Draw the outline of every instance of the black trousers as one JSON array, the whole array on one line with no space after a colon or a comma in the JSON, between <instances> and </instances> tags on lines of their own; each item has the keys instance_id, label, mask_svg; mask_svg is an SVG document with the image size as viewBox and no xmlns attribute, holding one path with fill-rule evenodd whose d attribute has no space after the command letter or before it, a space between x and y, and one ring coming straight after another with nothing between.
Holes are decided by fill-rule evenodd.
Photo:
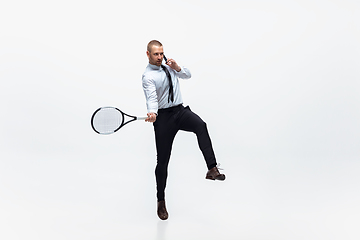
<instances>
[{"instance_id":1,"label":"black trousers","mask_svg":"<svg viewBox=\"0 0 360 240\"><path fill-rule=\"evenodd\" d=\"M168 166L172 148L173 141L176 135L179 130L187 131L195 133L197 137L199 147L206 161L207 168L210 169L217 165L206 123L197 115L191 111L189 107L185 107L182 105L177 106L165 109L159 109L157 119L153 124L154 126L157 155L157 163L155 172L157 187L157 199L160 201L165 199L165 190L168 171Z\"/></svg>"}]
</instances>

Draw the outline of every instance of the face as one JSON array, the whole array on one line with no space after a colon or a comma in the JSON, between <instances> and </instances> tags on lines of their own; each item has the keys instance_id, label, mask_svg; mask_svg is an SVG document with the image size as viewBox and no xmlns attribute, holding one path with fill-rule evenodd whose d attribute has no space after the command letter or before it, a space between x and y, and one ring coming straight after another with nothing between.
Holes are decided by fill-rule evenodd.
<instances>
[{"instance_id":1,"label":"face","mask_svg":"<svg viewBox=\"0 0 360 240\"><path fill-rule=\"evenodd\" d=\"M147 55L149 59L149 63L153 65L160 66L161 66L163 59L164 53L163 48L164 47L160 46L161 47L153 45L151 49L151 52L147 51Z\"/></svg>"}]
</instances>

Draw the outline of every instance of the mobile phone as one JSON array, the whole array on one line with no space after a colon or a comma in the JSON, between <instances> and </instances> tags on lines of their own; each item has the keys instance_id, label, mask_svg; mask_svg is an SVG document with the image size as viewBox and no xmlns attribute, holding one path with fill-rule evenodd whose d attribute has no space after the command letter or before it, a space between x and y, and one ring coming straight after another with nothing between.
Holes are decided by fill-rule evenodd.
<instances>
[{"instance_id":1,"label":"mobile phone","mask_svg":"<svg viewBox=\"0 0 360 240\"><path fill-rule=\"evenodd\" d=\"M167 59L165 55L163 55L165 62L166 63L167 63Z\"/></svg>"}]
</instances>

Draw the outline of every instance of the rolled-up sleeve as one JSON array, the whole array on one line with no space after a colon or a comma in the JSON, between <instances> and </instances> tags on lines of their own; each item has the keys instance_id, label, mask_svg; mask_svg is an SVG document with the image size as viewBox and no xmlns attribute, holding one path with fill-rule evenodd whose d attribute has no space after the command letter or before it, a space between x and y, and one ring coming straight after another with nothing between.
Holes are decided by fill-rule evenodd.
<instances>
[{"instance_id":1,"label":"rolled-up sleeve","mask_svg":"<svg viewBox=\"0 0 360 240\"><path fill-rule=\"evenodd\" d=\"M142 84L146 100L147 107L148 113L154 112L152 113L157 113L158 109L158 101L157 96L156 87L154 79L144 74L142 77Z\"/></svg>"}]
</instances>

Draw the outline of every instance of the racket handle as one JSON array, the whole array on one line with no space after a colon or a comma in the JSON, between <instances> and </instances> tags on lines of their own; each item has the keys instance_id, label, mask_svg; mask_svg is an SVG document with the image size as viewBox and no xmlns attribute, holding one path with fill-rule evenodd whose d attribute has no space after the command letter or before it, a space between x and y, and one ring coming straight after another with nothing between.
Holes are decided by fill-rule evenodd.
<instances>
[{"instance_id":1,"label":"racket handle","mask_svg":"<svg viewBox=\"0 0 360 240\"><path fill-rule=\"evenodd\" d=\"M136 120L144 120L148 118L149 117L136 117Z\"/></svg>"}]
</instances>

